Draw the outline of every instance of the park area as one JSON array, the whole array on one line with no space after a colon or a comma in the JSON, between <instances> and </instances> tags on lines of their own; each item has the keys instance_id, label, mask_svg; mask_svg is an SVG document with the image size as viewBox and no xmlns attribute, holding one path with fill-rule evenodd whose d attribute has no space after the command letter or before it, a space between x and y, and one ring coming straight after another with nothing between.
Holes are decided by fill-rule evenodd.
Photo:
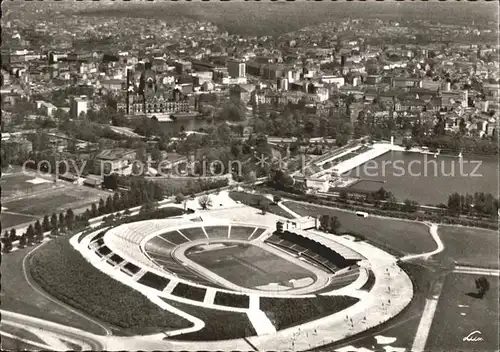
<instances>
[{"instance_id":1,"label":"park area","mask_svg":"<svg viewBox=\"0 0 500 352\"><path fill-rule=\"evenodd\" d=\"M264 208L269 212L282 217L292 219L293 217L287 212L281 208L268 198L260 194L255 194L237 191L229 192L229 197L236 202L239 202L248 206L253 207L260 210Z\"/></svg>"},{"instance_id":2,"label":"park area","mask_svg":"<svg viewBox=\"0 0 500 352\"><path fill-rule=\"evenodd\" d=\"M459 226L439 226L438 233L445 246L444 251L436 255L434 258L440 260L457 262L457 264L463 265L492 268L499 268L499 260L498 256L499 250L499 237L496 231L477 228L470 228Z\"/></svg>"},{"instance_id":3,"label":"park area","mask_svg":"<svg viewBox=\"0 0 500 352\"><path fill-rule=\"evenodd\" d=\"M312 216L319 217L322 215L327 215L336 216L339 220L341 225L339 229L339 233L349 233L362 236L368 241L377 246L399 255L416 254L427 252L435 250L437 246L430 234L427 226L421 223L371 216L364 218L357 216L355 213L332 208L301 203L293 201L285 201L283 204L288 208L302 216Z\"/></svg>"},{"instance_id":4,"label":"park area","mask_svg":"<svg viewBox=\"0 0 500 352\"><path fill-rule=\"evenodd\" d=\"M488 277L490 287L482 299L473 297L470 293L477 293L475 281L480 275L460 274L449 274L445 281L442 293L440 297L425 350L434 351L496 351L499 345L498 303L499 297L498 293L499 287L498 277L492 276ZM474 331L479 331L474 337L481 337L482 341L464 341L464 338Z\"/></svg>"},{"instance_id":5,"label":"park area","mask_svg":"<svg viewBox=\"0 0 500 352\"><path fill-rule=\"evenodd\" d=\"M2 190L2 211L0 217L3 228L8 228L35 221L43 216L61 212L71 208L77 213L79 209L84 210L93 203L98 202L100 198L107 198L111 193L103 190L92 188L63 181L54 182L52 178L37 176L30 176L16 169L16 172L12 171L2 175L0 183Z\"/></svg>"},{"instance_id":6,"label":"park area","mask_svg":"<svg viewBox=\"0 0 500 352\"><path fill-rule=\"evenodd\" d=\"M313 273L289 261L259 247L249 244L234 244L207 251L200 251L185 254L188 258L223 278L239 286L249 288L254 288L268 285L272 283L284 286L290 285L290 280L315 277Z\"/></svg>"}]
</instances>

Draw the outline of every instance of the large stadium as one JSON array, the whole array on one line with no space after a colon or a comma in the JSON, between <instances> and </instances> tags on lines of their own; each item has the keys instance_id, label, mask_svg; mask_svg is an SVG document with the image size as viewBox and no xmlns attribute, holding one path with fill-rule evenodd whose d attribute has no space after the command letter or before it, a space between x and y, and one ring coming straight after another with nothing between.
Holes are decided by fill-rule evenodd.
<instances>
[{"instance_id":1,"label":"large stadium","mask_svg":"<svg viewBox=\"0 0 500 352\"><path fill-rule=\"evenodd\" d=\"M342 340L385 322L400 312L411 301L413 293L411 279L397 266L396 258L376 247L348 236L333 236L316 230L316 223L310 219L287 220L272 214L257 214L241 205L227 209L217 209L169 218L132 222L73 237L71 243L94 267L148 297L155 304L189 321L188 327L145 336L140 340L151 348L186 350L250 350L274 350L309 349ZM247 320L246 329L237 328L221 341L217 337L203 338L196 334L212 323L209 315L217 311L225 314L235 313ZM138 343L137 338L113 337L115 343ZM301 315L293 313L294 308L308 306L314 307ZM210 314L194 314L198 312L205 310Z\"/></svg>"}]
</instances>

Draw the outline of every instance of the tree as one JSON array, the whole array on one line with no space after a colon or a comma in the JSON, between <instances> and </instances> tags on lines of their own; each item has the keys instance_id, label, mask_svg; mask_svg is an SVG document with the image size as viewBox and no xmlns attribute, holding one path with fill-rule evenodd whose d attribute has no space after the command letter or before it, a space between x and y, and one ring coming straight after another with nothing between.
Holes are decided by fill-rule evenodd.
<instances>
[{"instance_id":1,"label":"tree","mask_svg":"<svg viewBox=\"0 0 500 352\"><path fill-rule=\"evenodd\" d=\"M478 297L482 299L488 290L489 290L490 286L489 282L487 278L483 276L475 280L475 284L478 291Z\"/></svg>"},{"instance_id":2,"label":"tree","mask_svg":"<svg viewBox=\"0 0 500 352\"><path fill-rule=\"evenodd\" d=\"M342 147L342 146L346 145L349 140L349 139L348 135L344 134L341 134L337 133L335 140L336 144L338 147Z\"/></svg>"},{"instance_id":3,"label":"tree","mask_svg":"<svg viewBox=\"0 0 500 352\"><path fill-rule=\"evenodd\" d=\"M332 233L337 233L337 232L341 225L339 220L337 216L332 216L330 217L329 226L329 231Z\"/></svg>"},{"instance_id":4,"label":"tree","mask_svg":"<svg viewBox=\"0 0 500 352\"><path fill-rule=\"evenodd\" d=\"M184 195L182 193L178 193L175 197L175 201L177 204L181 204L185 199Z\"/></svg>"},{"instance_id":5,"label":"tree","mask_svg":"<svg viewBox=\"0 0 500 352\"><path fill-rule=\"evenodd\" d=\"M278 203L282 200L281 196L277 195L276 194L273 198L273 202L277 204Z\"/></svg>"},{"instance_id":6,"label":"tree","mask_svg":"<svg viewBox=\"0 0 500 352\"><path fill-rule=\"evenodd\" d=\"M34 239L35 234L34 230L33 225L30 224L26 232L27 242L28 244L32 244Z\"/></svg>"},{"instance_id":7,"label":"tree","mask_svg":"<svg viewBox=\"0 0 500 352\"><path fill-rule=\"evenodd\" d=\"M262 215L266 215L267 211L268 213L269 207L268 205L264 205L261 207Z\"/></svg>"},{"instance_id":8,"label":"tree","mask_svg":"<svg viewBox=\"0 0 500 352\"><path fill-rule=\"evenodd\" d=\"M100 215L104 215L105 213L105 203L103 198L100 198L99 203L98 210L98 214Z\"/></svg>"},{"instance_id":9,"label":"tree","mask_svg":"<svg viewBox=\"0 0 500 352\"><path fill-rule=\"evenodd\" d=\"M199 203L199 204L203 210L207 210L208 208L212 206L212 201L209 195L204 195L200 197L198 201Z\"/></svg>"},{"instance_id":10,"label":"tree","mask_svg":"<svg viewBox=\"0 0 500 352\"><path fill-rule=\"evenodd\" d=\"M57 215L54 213L53 213L50 220L50 224L52 229L57 229L58 227L58 222Z\"/></svg>"},{"instance_id":11,"label":"tree","mask_svg":"<svg viewBox=\"0 0 500 352\"><path fill-rule=\"evenodd\" d=\"M149 212L153 211L158 209L158 203L153 201L150 201L143 205L140 209L140 213Z\"/></svg>"},{"instance_id":12,"label":"tree","mask_svg":"<svg viewBox=\"0 0 500 352\"><path fill-rule=\"evenodd\" d=\"M50 234L51 236L55 237L59 235L59 232L57 228L52 228Z\"/></svg>"},{"instance_id":13,"label":"tree","mask_svg":"<svg viewBox=\"0 0 500 352\"><path fill-rule=\"evenodd\" d=\"M330 222L330 216L328 215L321 215L319 219L320 225L320 229L325 232L328 231Z\"/></svg>"},{"instance_id":14,"label":"tree","mask_svg":"<svg viewBox=\"0 0 500 352\"><path fill-rule=\"evenodd\" d=\"M339 193L339 199L343 201L346 201L348 198L348 194L346 190L341 190Z\"/></svg>"},{"instance_id":15,"label":"tree","mask_svg":"<svg viewBox=\"0 0 500 352\"><path fill-rule=\"evenodd\" d=\"M7 253L11 251L12 247L12 242L9 236L9 232L8 234L7 230L2 238L2 245L3 243L2 251L5 253Z\"/></svg>"},{"instance_id":16,"label":"tree","mask_svg":"<svg viewBox=\"0 0 500 352\"><path fill-rule=\"evenodd\" d=\"M91 207L90 216L93 218L98 216L98 212L97 207L95 203L92 203Z\"/></svg>"},{"instance_id":17,"label":"tree","mask_svg":"<svg viewBox=\"0 0 500 352\"><path fill-rule=\"evenodd\" d=\"M114 209L117 210L121 210L123 208L120 200L120 196L119 193L114 193L113 198L112 204Z\"/></svg>"},{"instance_id":18,"label":"tree","mask_svg":"<svg viewBox=\"0 0 500 352\"><path fill-rule=\"evenodd\" d=\"M405 148L406 151L408 151L412 148L414 144L412 140L413 139L408 138L404 138L402 143Z\"/></svg>"},{"instance_id":19,"label":"tree","mask_svg":"<svg viewBox=\"0 0 500 352\"><path fill-rule=\"evenodd\" d=\"M43 219L42 227L44 232L46 232L50 230L51 228L49 217L48 215L45 215Z\"/></svg>"},{"instance_id":20,"label":"tree","mask_svg":"<svg viewBox=\"0 0 500 352\"><path fill-rule=\"evenodd\" d=\"M69 231L73 229L75 217L72 209L70 207L67 211L65 219L66 221L66 225Z\"/></svg>"},{"instance_id":21,"label":"tree","mask_svg":"<svg viewBox=\"0 0 500 352\"><path fill-rule=\"evenodd\" d=\"M412 200L406 199L402 208L403 211L410 213L416 212L418 210L418 206L419 206L418 202Z\"/></svg>"},{"instance_id":22,"label":"tree","mask_svg":"<svg viewBox=\"0 0 500 352\"><path fill-rule=\"evenodd\" d=\"M460 195L456 192L455 192L449 196L448 201L448 208L451 213L455 215L456 215L460 214L461 208L461 199Z\"/></svg>"},{"instance_id":23,"label":"tree","mask_svg":"<svg viewBox=\"0 0 500 352\"><path fill-rule=\"evenodd\" d=\"M34 227L35 237L35 242L40 243L43 239L43 232L42 225L41 225L39 220L37 220Z\"/></svg>"},{"instance_id":24,"label":"tree","mask_svg":"<svg viewBox=\"0 0 500 352\"><path fill-rule=\"evenodd\" d=\"M26 245L26 234L22 234L20 237L18 247L20 248L24 248Z\"/></svg>"},{"instance_id":25,"label":"tree","mask_svg":"<svg viewBox=\"0 0 500 352\"><path fill-rule=\"evenodd\" d=\"M107 213L113 213L115 209L114 210L113 199L111 196L108 196L106 200L105 207Z\"/></svg>"},{"instance_id":26,"label":"tree","mask_svg":"<svg viewBox=\"0 0 500 352\"><path fill-rule=\"evenodd\" d=\"M17 229L11 229L10 234L10 236L9 236L12 242L16 240L17 239L16 230Z\"/></svg>"},{"instance_id":27,"label":"tree","mask_svg":"<svg viewBox=\"0 0 500 352\"><path fill-rule=\"evenodd\" d=\"M66 226L65 217L64 213L62 211L59 215L59 228L60 232L64 232Z\"/></svg>"}]
</instances>

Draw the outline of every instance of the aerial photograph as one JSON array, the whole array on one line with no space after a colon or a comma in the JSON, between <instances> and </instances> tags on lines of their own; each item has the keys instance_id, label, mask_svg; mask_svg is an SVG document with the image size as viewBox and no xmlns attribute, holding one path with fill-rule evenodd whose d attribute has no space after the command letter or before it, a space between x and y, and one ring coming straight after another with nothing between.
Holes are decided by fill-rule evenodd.
<instances>
[{"instance_id":1,"label":"aerial photograph","mask_svg":"<svg viewBox=\"0 0 500 352\"><path fill-rule=\"evenodd\" d=\"M284 351L345 352L494 352L500 350L499 278L500 33L498 1L310 1L306 0L216 1L9 0L1 2L1 220L0 351Z\"/></svg>"}]
</instances>

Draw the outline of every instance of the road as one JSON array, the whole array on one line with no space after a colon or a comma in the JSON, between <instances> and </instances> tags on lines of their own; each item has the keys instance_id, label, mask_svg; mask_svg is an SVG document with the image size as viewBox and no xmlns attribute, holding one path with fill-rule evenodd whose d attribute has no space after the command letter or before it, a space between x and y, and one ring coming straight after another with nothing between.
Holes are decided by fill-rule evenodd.
<instances>
[{"instance_id":1,"label":"road","mask_svg":"<svg viewBox=\"0 0 500 352\"><path fill-rule=\"evenodd\" d=\"M40 338L45 341L49 340L48 335L60 341L56 341L52 340L51 347L62 344L67 346L66 350L71 350L71 344L76 344L82 347L83 350L90 350L94 351L103 350L105 346L101 341L99 337L81 330L58 324L44 320L20 314L2 310L0 310L2 317L2 326L0 326L1 331L5 325L22 325L25 330L30 331L34 333L38 331ZM24 342L28 342L29 340L24 339ZM60 350L64 350L64 348L60 348Z\"/></svg>"}]
</instances>

